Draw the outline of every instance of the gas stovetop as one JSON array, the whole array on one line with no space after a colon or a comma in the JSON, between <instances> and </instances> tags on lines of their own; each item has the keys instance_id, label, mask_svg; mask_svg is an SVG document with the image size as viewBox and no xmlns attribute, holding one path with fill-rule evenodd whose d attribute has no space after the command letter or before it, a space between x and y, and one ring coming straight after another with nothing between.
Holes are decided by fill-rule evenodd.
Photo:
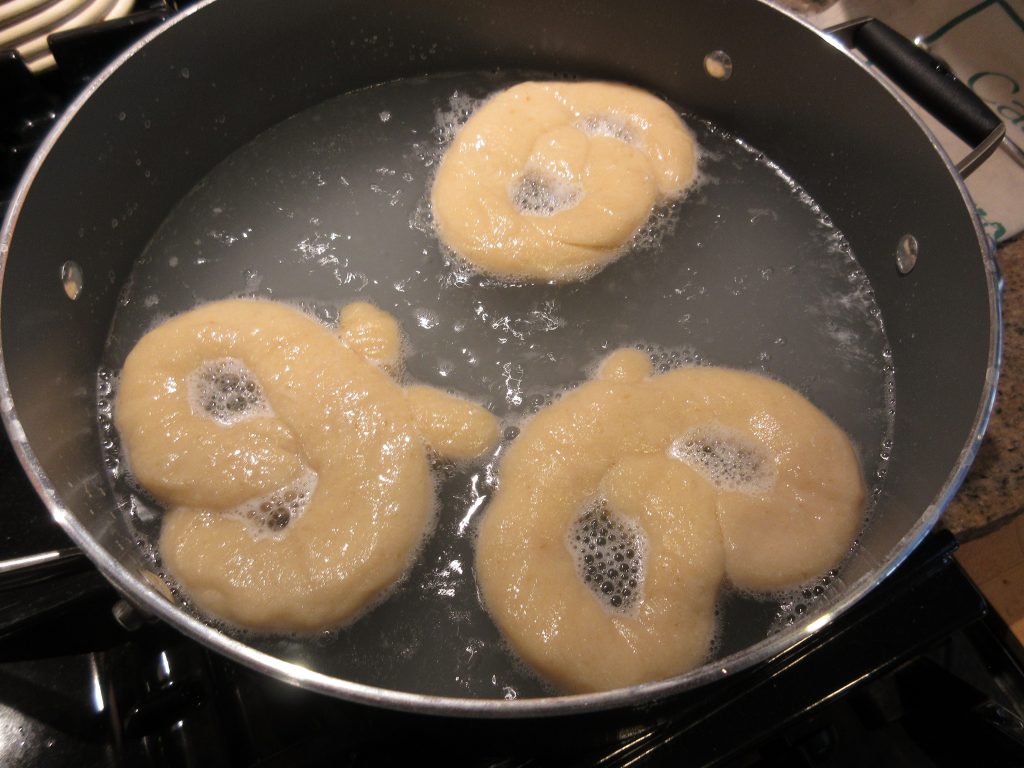
<instances>
[{"instance_id":1,"label":"gas stovetop","mask_svg":"<svg viewBox=\"0 0 1024 768\"><path fill-rule=\"evenodd\" d=\"M468 721L385 711L326 698L277 682L216 655L164 625L127 621L117 594L52 522L4 438L0 443L0 561L62 550L60 563L0 578L0 765L134 765L293 766L331 762L354 766L391 764L436 755L455 765L716 765L895 766L1024 765L1024 652L951 557L956 541L946 532L933 533L886 582L836 622L770 662L691 692L639 708L558 718L511 721ZM179 10L180 3L140 2L127 18L59 35L51 41L58 68L33 76L12 51L0 55L0 205L6 206L26 162L62 108L89 79L134 39Z\"/></svg>"},{"instance_id":2,"label":"gas stovetop","mask_svg":"<svg viewBox=\"0 0 1024 768\"><path fill-rule=\"evenodd\" d=\"M1024 699L1024 655L950 556L956 544L948 533L928 538L896 573L828 629L768 663L697 690L640 708L568 717L514 721L469 721L377 710L298 690L219 657L160 623L126 630L113 616L119 597L84 560L0 590L0 764L287 766L339 762L354 766L392 764L434 753L457 765L656 765L957 766L975 763L984 744L987 765L1020 765L1024 755L1024 735L1019 708ZM42 514L31 528L52 533L50 520ZM5 477L18 477L8 460Z\"/></svg>"}]
</instances>

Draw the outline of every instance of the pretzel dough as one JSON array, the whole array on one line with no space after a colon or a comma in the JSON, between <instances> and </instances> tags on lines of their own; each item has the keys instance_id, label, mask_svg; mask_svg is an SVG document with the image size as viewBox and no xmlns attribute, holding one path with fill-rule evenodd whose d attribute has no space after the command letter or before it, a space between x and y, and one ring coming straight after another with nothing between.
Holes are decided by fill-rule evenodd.
<instances>
[{"instance_id":1,"label":"pretzel dough","mask_svg":"<svg viewBox=\"0 0 1024 768\"><path fill-rule=\"evenodd\" d=\"M670 453L700 471L717 487L717 511L726 547L726 567L728 580L739 589L761 592L781 590L804 583L839 565L850 549L862 525L866 492L862 469L849 437L818 409L791 388L758 375L722 369L697 367L666 374L665 386L682 385L693 391L689 424L670 448Z\"/></svg>"},{"instance_id":2,"label":"pretzel dough","mask_svg":"<svg viewBox=\"0 0 1024 768\"><path fill-rule=\"evenodd\" d=\"M208 304L169 320L142 337L123 366L114 417L134 475L167 509L158 545L166 568L202 610L231 623L271 631L309 631L342 625L387 592L406 571L434 518L434 494L425 445L404 390L363 356L368 353L382 365L395 365L400 337L394 319L368 305L350 305L343 311L338 335L292 307L266 301L230 300ZM460 413L465 419L449 442L432 447L441 454L471 455L485 450L497 439L497 422L481 408L467 403ZM224 396L228 410L208 412Z\"/></svg>"},{"instance_id":3,"label":"pretzel dough","mask_svg":"<svg viewBox=\"0 0 1024 768\"><path fill-rule=\"evenodd\" d=\"M606 359L595 378L535 415L510 447L499 467L500 485L481 524L475 561L484 604L515 651L542 675L568 691L606 690L680 674L703 661L714 635L714 609L723 575L741 589L772 590L802 582L836 565L850 547L861 522L864 491L860 468L847 436L810 403L784 385L750 373L714 368L686 368L651 377L651 363L637 350L619 350ZM642 530L646 549L638 600L621 611L585 584L568 538L575 523L595 499Z\"/></svg>"},{"instance_id":4,"label":"pretzel dough","mask_svg":"<svg viewBox=\"0 0 1024 768\"><path fill-rule=\"evenodd\" d=\"M677 114L665 103L640 89L611 83L526 82L498 93L477 110L461 129L441 162L432 191L432 208L439 236L455 253L483 271L504 277L567 281L587 277L617 257L647 219L655 205L680 195L695 175L695 146L692 136Z\"/></svg>"}]
</instances>

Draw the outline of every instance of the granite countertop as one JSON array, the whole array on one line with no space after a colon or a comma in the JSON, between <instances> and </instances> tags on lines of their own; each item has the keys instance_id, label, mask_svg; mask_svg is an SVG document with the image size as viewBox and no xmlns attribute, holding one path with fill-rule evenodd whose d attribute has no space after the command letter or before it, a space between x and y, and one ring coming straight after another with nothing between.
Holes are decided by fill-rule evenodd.
<instances>
[{"instance_id":1,"label":"granite countertop","mask_svg":"<svg viewBox=\"0 0 1024 768\"><path fill-rule=\"evenodd\" d=\"M1018 237L1015 241L1001 246L997 252L1004 280L1003 311L1004 342L1003 363L994 411L982 446L966 480L942 518L942 524L951 530L963 541L983 535L1009 521L1024 510L1024 354L1024 237Z\"/></svg>"}]
</instances>

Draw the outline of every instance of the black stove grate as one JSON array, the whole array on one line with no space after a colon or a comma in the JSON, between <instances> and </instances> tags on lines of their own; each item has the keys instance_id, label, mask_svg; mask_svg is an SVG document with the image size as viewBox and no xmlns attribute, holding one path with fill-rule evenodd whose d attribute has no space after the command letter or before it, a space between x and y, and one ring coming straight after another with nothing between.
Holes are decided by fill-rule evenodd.
<instances>
[{"instance_id":1,"label":"black stove grate","mask_svg":"<svg viewBox=\"0 0 1024 768\"><path fill-rule=\"evenodd\" d=\"M969 764L983 744L988 766L1020 765L1024 759L1022 649L1006 639L1010 636L951 557L956 542L945 532L931 535L891 577L833 625L771 661L708 686L640 707L568 717L501 721L473 721L386 711L334 700L292 688L211 653L159 623L128 633L110 614L118 596L95 573L77 574L74 580L96 579L79 599L52 608L0 638L0 732L19 733L19 742L5 746L12 765L65 764L263 766L317 765L326 762L355 766L392 764L436 754L457 765L488 766L581 765L624 766L668 765L947 766Z\"/></svg>"}]
</instances>

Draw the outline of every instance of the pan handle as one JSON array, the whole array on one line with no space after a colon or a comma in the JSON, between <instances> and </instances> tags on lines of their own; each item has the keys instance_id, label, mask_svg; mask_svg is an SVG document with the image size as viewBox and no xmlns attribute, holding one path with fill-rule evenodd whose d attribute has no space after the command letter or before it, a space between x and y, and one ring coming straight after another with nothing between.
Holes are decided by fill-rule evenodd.
<instances>
[{"instance_id":1,"label":"pan handle","mask_svg":"<svg viewBox=\"0 0 1024 768\"><path fill-rule=\"evenodd\" d=\"M134 605L128 598L119 595L95 569L90 561L78 548L72 546L6 560L0 560L0 637L4 637L23 625L30 624L45 616L65 609L67 605L100 592L110 592L116 599L111 608L114 619L124 630L133 631L154 618L150 614Z\"/></svg>"},{"instance_id":2,"label":"pan handle","mask_svg":"<svg viewBox=\"0 0 1024 768\"><path fill-rule=\"evenodd\" d=\"M0 561L0 638L7 638L49 616L57 615L74 605L110 591L109 584L98 574L80 551L71 547L12 559Z\"/></svg>"},{"instance_id":3,"label":"pan handle","mask_svg":"<svg viewBox=\"0 0 1024 768\"><path fill-rule=\"evenodd\" d=\"M824 30L840 40L846 47L860 50L870 62L973 149L970 153L957 164L957 170L964 179L983 163L999 145L1005 134L1005 125L971 89L958 80L944 64L879 20L864 16Z\"/></svg>"},{"instance_id":4,"label":"pan handle","mask_svg":"<svg viewBox=\"0 0 1024 768\"><path fill-rule=\"evenodd\" d=\"M118 594L93 566L83 553L75 547L68 547L0 561L0 638L6 637L49 616L66 611L68 607L102 595L109 595L112 602L111 611L116 622L125 630L133 631L152 618Z\"/></svg>"},{"instance_id":5,"label":"pan handle","mask_svg":"<svg viewBox=\"0 0 1024 768\"><path fill-rule=\"evenodd\" d=\"M6 560L0 560L0 592L28 582L37 582L53 576L65 574L72 571L86 570L90 564L82 552L73 546Z\"/></svg>"}]
</instances>

